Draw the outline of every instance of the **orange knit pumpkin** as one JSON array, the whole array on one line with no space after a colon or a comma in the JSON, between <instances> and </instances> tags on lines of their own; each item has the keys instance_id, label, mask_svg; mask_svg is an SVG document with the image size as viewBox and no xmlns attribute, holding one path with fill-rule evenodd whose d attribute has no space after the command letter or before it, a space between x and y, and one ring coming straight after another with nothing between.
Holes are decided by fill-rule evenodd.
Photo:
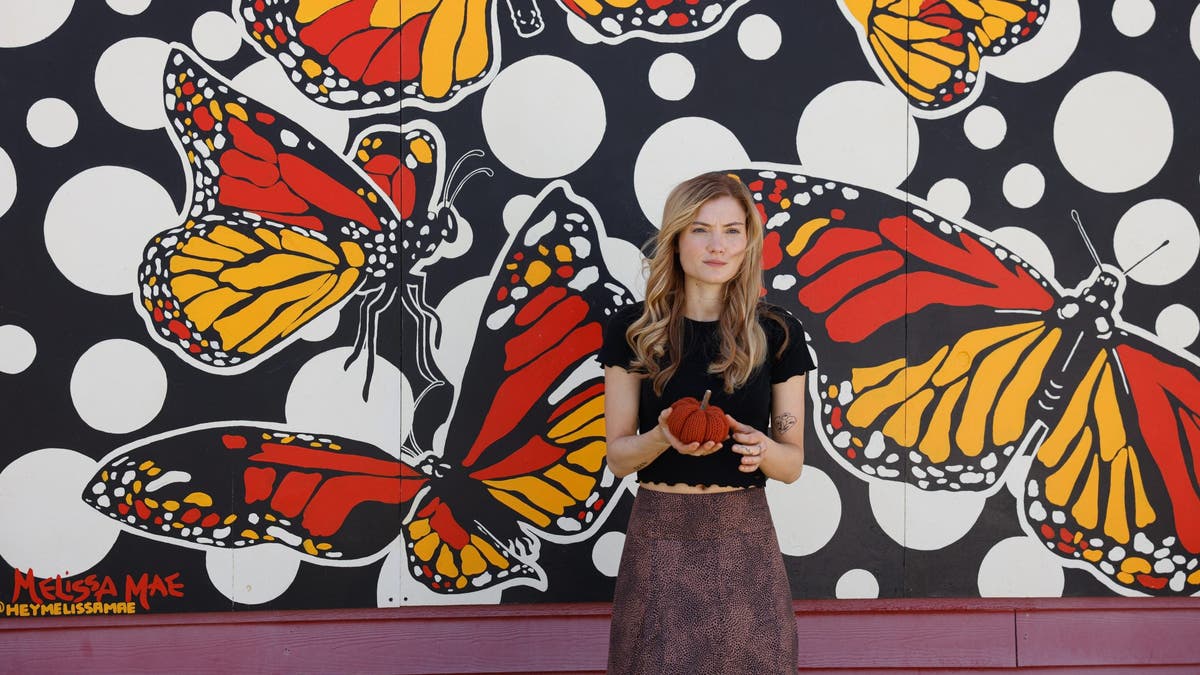
<instances>
[{"instance_id":1,"label":"orange knit pumpkin","mask_svg":"<svg viewBox=\"0 0 1200 675\"><path fill-rule=\"evenodd\" d=\"M708 441L720 443L728 437L729 430L724 411L720 407L708 405L712 390L706 390L703 400L699 401L691 397L681 399L672 405L667 425L672 435L685 445L694 442L704 443Z\"/></svg>"}]
</instances>

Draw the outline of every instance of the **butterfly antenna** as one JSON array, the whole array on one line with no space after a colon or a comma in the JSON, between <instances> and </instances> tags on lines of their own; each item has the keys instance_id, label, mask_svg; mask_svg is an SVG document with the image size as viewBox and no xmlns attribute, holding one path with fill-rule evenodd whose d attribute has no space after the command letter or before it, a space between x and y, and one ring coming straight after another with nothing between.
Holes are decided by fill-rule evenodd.
<instances>
[{"instance_id":1,"label":"butterfly antenna","mask_svg":"<svg viewBox=\"0 0 1200 675\"><path fill-rule=\"evenodd\" d=\"M1126 275L1147 259L1169 244L1170 240L1166 239L1155 248L1149 252L1140 259L1122 271Z\"/></svg>"},{"instance_id":2,"label":"butterfly antenna","mask_svg":"<svg viewBox=\"0 0 1200 675\"><path fill-rule=\"evenodd\" d=\"M450 191L450 185L454 183L454 178L464 161L472 157L483 157L485 153L481 150L477 148L467 152L457 160L446 179L443 191L442 202L445 203Z\"/></svg>"},{"instance_id":3,"label":"butterfly antenna","mask_svg":"<svg viewBox=\"0 0 1200 675\"><path fill-rule=\"evenodd\" d=\"M1083 226L1078 211L1073 208L1070 213L1073 221L1077 226L1088 250L1091 256L1095 262L1098 268L1102 265L1098 255Z\"/></svg>"},{"instance_id":4,"label":"butterfly antenna","mask_svg":"<svg viewBox=\"0 0 1200 675\"><path fill-rule=\"evenodd\" d=\"M489 177L493 177L494 173L490 168L482 167L472 171L462 178L458 185L455 189L453 194L447 203L453 204L462 188L471 177L481 173L485 174Z\"/></svg>"}]
</instances>

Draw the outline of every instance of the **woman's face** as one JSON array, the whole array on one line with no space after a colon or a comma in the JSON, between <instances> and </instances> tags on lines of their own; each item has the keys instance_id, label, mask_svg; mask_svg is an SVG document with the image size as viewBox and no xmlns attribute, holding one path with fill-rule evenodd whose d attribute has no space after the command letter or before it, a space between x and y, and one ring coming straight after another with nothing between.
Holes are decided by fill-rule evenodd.
<instances>
[{"instance_id":1,"label":"woman's face","mask_svg":"<svg viewBox=\"0 0 1200 675\"><path fill-rule=\"evenodd\" d=\"M678 255L686 280L693 284L722 286L739 273L748 245L745 214L739 202L730 196L721 196L712 199L702 205L694 221L683 230L678 239Z\"/></svg>"}]
</instances>

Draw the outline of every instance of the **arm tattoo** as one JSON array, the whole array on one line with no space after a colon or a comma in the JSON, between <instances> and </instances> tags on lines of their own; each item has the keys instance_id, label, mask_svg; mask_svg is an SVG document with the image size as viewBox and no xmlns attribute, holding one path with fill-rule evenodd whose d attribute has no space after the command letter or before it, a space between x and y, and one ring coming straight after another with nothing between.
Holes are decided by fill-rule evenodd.
<instances>
[{"instance_id":1,"label":"arm tattoo","mask_svg":"<svg viewBox=\"0 0 1200 675\"><path fill-rule=\"evenodd\" d=\"M773 426L776 433L781 434L786 432L794 426L797 422L797 418L790 413L784 412L774 418Z\"/></svg>"},{"instance_id":2,"label":"arm tattoo","mask_svg":"<svg viewBox=\"0 0 1200 675\"><path fill-rule=\"evenodd\" d=\"M643 469L648 466L651 462L650 461L646 461L641 463L634 468L634 472L639 471Z\"/></svg>"}]
</instances>

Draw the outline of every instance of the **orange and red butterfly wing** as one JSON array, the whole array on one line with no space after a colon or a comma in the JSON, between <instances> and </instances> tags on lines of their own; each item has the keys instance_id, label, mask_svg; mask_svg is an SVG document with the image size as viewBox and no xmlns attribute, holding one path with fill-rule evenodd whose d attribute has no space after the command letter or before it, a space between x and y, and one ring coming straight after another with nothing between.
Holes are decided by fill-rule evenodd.
<instances>
[{"instance_id":1,"label":"orange and red butterfly wing","mask_svg":"<svg viewBox=\"0 0 1200 675\"><path fill-rule=\"evenodd\" d=\"M637 0L633 2L626 0L558 0L563 7L588 23L602 36L610 40L617 41L636 36L664 37L668 39L679 40L700 37L723 25L745 0L722 1L718 0Z\"/></svg>"}]
</instances>

